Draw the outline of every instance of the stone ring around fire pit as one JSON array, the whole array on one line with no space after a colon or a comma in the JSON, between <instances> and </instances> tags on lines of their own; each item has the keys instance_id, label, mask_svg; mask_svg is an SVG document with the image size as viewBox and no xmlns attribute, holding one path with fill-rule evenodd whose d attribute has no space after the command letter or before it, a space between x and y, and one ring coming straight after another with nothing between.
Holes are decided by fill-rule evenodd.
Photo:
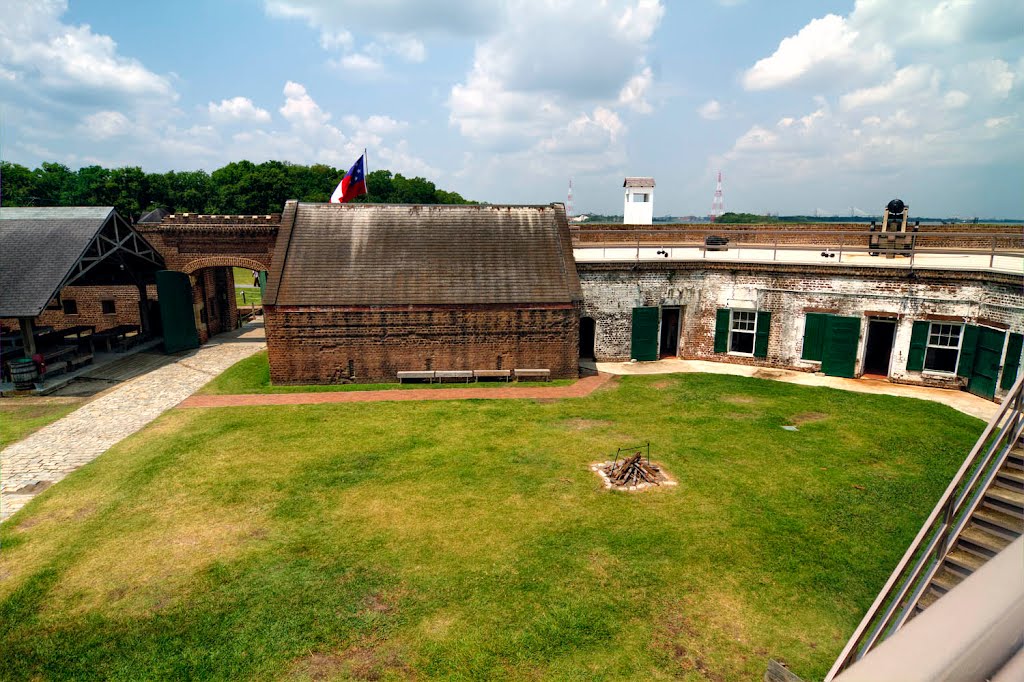
<instances>
[{"instance_id":1,"label":"stone ring around fire pit","mask_svg":"<svg viewBox=\"0 0 1024 682\"><path fill-rule=\"evenodd\" d=\"M673 486L678 485L677 481L671 479L659 465L643 458L639 452L635 455L615 461L611 460L592 464L590 468L601 477L605 488L617 490L637 492L657 486Z\"/></svg>"}]
</instances>

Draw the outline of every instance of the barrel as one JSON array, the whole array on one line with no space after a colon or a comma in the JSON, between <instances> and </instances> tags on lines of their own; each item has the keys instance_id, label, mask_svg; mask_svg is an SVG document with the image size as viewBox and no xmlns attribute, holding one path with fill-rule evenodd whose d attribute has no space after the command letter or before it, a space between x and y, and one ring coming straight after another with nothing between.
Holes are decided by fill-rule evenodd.
<instances>
[{"instance_id":1,"label":"barrel","mask_svg":"<svg viewBox=\"0 0 1024 682\"><path fill-rule=\"evenodd\" d=\"M10 361L10 367L12 380L17 390L25 390L32 389L35 382L39 376L37 368L34 362L28 358L23 358Z\"/></svg>"}]
</instances>

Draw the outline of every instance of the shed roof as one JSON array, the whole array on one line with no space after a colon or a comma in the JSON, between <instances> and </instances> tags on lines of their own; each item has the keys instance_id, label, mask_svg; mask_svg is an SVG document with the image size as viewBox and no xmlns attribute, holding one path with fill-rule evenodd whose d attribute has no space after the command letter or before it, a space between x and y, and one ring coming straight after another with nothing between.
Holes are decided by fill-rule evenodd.
<instances>
[{"instance_id":1,"label":"shed roof","mask_svg":"<svg viewBox=\"0 0 1024 682\"><path fill-rule=\"evenodd\" d=\"M655 187L655 181L653 177L625 177L623 187Z\"/></svg>"},{"instance_id":2,"label":"shed roof","mask_svg":"<svg viewBox=\"0 0 1024 682\"><path fill-rule=\"evenodd\" d=\"M287 203L274 256L266 303L273 305L328 305L332 306L505 304L514 303L568 303L582 299L564 208L561 204L539 206L344 204Z\"/></svg>"},{"instance_id":3,"label":"shed roof","mask_svg":"<svg viewBox=\"0 0 1024 682\"><path fill-rule=\"evenodd\" d=\"M127 283L122 279L130 274L119 267L122 263L138 269L155 270L162 262L158 254L118 216L113 207L58 207L30 208L0 208L0 317L34 317L40 314L50 300L67 284ZM107 236L106 240L99 240L101 233Z\"/></svg>"}]
</instances>

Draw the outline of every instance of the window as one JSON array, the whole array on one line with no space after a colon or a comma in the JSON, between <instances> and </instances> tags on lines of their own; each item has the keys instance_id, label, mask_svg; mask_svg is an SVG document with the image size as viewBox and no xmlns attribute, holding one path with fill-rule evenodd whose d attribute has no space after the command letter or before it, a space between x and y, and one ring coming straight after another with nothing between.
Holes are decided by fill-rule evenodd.
<instances>
[{"instance_id":1,"label":"window","mask_svg":"<svg viewBox=\"0 0 1024 682\"><path fill-rule=\"evenodd\" d=\"M64 314L69 315L74 315L78 314L77 303L74 299L70 300L62 300L62 309Z\"/></svg>"},{"instance_id":2,"label":"window","mask_svg":"<svg viewBox=\"0 0 1024 682\"><path fill-rule=\"evenodd\" d=\"M632 199L634 203L645 203L649 202L649 193L634 193Z\"/></svg>"},{"instance_id":3,"label":"window","mask_svg":"<svg viewBox=\"0 0 1024 682\"><path fill-rule=\"evenodd\" d=\"M930 323L930 325L924 361L924 370L948 373L955 373L959 357L963 325L955 324Z\"/></svg>"},{"instance_id":4,"label":"window","mask_svg":"<svg viewBox=\"0 0 1024 682\"><path fill-rule=\"evenodd\" d=\"M111 299L107 300L102 300L101 303L102 314L108 315L116 313L115 301Z\"/></svg>"},{"instance_id":5,"label":"window","mask_svg":"<svg viewBox=\"0 0 1024 682\"><path fill-rule=\"evenodd\" d=\"M756 311L732 310L731 315L729 346L730 352L752 355L754 351L754 347L756 327Z\"/></svg>"}]
</instances>

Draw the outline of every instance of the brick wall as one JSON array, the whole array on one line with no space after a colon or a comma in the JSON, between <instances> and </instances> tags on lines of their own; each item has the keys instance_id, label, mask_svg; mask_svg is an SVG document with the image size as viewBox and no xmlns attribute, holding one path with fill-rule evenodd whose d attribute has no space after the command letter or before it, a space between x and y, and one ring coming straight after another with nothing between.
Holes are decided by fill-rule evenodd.
<instances>
[{"instance_id":1,"label":"brick wall","mask_svg":"<svg viewBox=\"0 0 1024 682\"><path fill-rule=\"evenodd\" d=\"M265 313L272 383L278 384L300 384L395 381L397 371L434 369L439 370L546 368L557 378L578 377L578 310L569 306L540 308L484 307L441 310L415 309L351 309L266 306Z\"/></svg>"},{"instance_id":2,"label":"brick wall","mask_svg":"<svg viewBox=\"0 0 1024 682\"><path fill-rule=\"evenodd\" d=\"M80 325L94 325L98 331L124 324L140 325L139 306L139 292L135 286L68 286L61 291L61 301L74 301L77 308L77 314L65 314L62 308L47 309L35 319L36 326L51 326L58 330ZM18 319L5 319L1 321L4 329L15 330L19 328ZM114 314L109 314L102 311L102 301L114 301ZM149 286L147 292L148 300L156 300L155 286Z\"/></svg>"},{"instance_id":3,"label":"brick wall","mask_svg":"<svg viewBox=\"0 0 1024 682\"><path fill-rule=\"evenodd\" d=\"M860 374L868 327L865 312L897 314L898 318L890 375L894 381L954 387L960 382L954 377L907 371L906 366L912 323L932 315L950 315L972 324L988 322L1006 326L1008 331L1024 333L1024 290L1021 277L965 272L919 272L911 279L906 271L892 272L859 268L838 273L834 270L797 266L664 263L626 267L603 264L582 264L578 266L584 297L582 314L596 321L595 349L599 360L622 361L629 360L633 308L639 306L682 306L680 358L703 359L817 372L821 363L800 360L807 309L862 318L856 372ZM746 308L772 312L767 358L714 353L715 314L718 308Z\"/></svg>"}]
</instances>

